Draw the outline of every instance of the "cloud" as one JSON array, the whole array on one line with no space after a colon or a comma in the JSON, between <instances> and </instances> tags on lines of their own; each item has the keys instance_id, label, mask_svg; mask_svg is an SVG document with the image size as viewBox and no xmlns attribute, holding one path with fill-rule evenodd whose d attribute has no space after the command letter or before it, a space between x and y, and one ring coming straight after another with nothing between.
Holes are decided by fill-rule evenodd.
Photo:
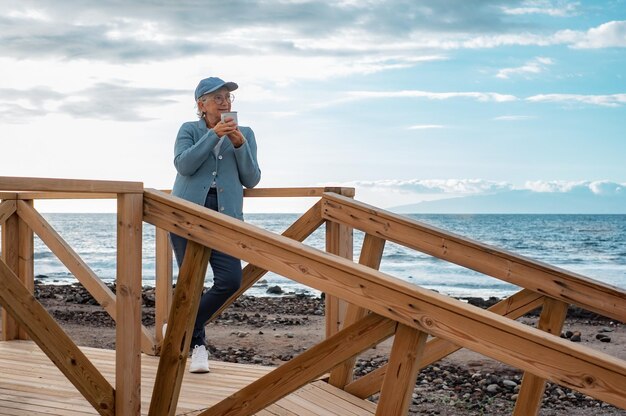
<instances>
[{"instance_id":1,"label":"cloud","mask_svg":"<svg viewBox=\"0 0 626 416\"><path fill-rule=\"evenodd\" d=\"M0 103L0 122L5 123L18 124L22 124L27 122L28 120L41 115L41 111L35 108L25 107L19 104L10 104Z\"/></svg>"},{"instance_id":2,"label":"cloud","mask_svg":"<svg viewBox=\"0 0 626 416\"><path fill-rule=\"evenodd\" d=\"M163 89L134 87L122 81L97 83L87 88L69 92L60 92L44 87L35 87L26 90L10 89L0 89L0 118L5 122L20 123L33 116L41 117L53 113L64 113L77 118L124 121L145 121L151 118L145 115L147 109L168 105L178 101L173 98L189 92L172 89Z\"/></svg>"},{"instance_id":3,"label":"cloud","mask_svg":"<svg viewBox=\"0 0 626 416\"><path fill-rule=\"evenodd\" d=\"M610 22L585 32L562 31L553 36L545 33L537 23L511 19L512 15L539 13L558 15L573 12L579 3L536 1L511 2L504 8L499 0L472 2L453 0L395 1L392 8L387 2L375 0L356 2L234 0L203 5L190 1L150 3L140 2L104 2L92 0L56 1L33 0L6 7L0 20L0 55L20 59L33 57L90 60L112 62L146 62L198 56L259 56L276 55L310 57L333 57L338 60L375 60L409 66L431 58L442 59L441 52L449 49L470 48L487 48L508 45L544 45L573 42L582 47L599 47L606 43L624 45L622 22Z\"/></svg>"},{"instance_id":4,"label":"cloud","mask_svg":"<svg viewBox=\"0 0 626 416\"><path fill-rule=\"evenodd\" d=\"M205 4L188 1L147 4L142 2L127 2L123 4L85 0L66 2L35 0L7 7L0 21L3 30L0 39L0 50L5 55L20 58L35 56L132 62L169 59L182 56L196 56L202 54L217 56L283 54L314 56L332 56L361 54L365 52L385 57L390 49L393 54L394 44L417 31L491 31L498 27L504 30L508 27L494 7L496 0L483 1L478 5L468 5L464 2L431 0L418 3L408 0L394 2L394 8L381 1L345 2L238 0ZM413 49L404 59L420 54Z\"/></svg>"},{"instance_id":5,"label":"cloud","mask_svg":"<svg viewBox=\"0 0 626 416\"><path fill-rule=\"evenodd\" d=\"M509 68L505 68L498 71L496 77L503 79L507 79L513 75L521 75L538 74L544 71L548 65L552 65L553 63L552 59L544 57L537 57L532 60L519 67Z\"/></svg>"},{"instance_id":6,"label":"cloud","mask_svg":"<svg viewBox=\"0 0 626 416\"><path fill-rule=\"evenodd\" d=\"M64 94L58 92L44 86L37 86L27 90L21 90L10 88L0 88L0 121L7 123L13 123L20 124L34 117L38 117L43 116L49 112L49 107L64 98Z\"/></svg>"},{"instance_id":7,"label":"cloud","mask_svg":"<svg viewBox=\"0 0 626 416\"><path fill-rule=\"evenodd\" d=\"M562 181L558 180L548 181L528 181L521 186L517 186L508 182L479 179L414 179L406 180L388 179L373 181L353 181L340 184L344 186L369 189L380 192L397 192L424 195L436 195L449 197L460 196L491 194L517 190L526 190L539 193L591 193L604 196L623 195L626 191L626 183L620 183L606 180L596 181Z\"/></svg>"},{"instance_id":8,"label":"cloud","mask_svg":"<svg viewBox=\"0 0 626 416\"><path fill-rule=\"evenodd\" d=\"M498 192L511 189L511 185L505 182L499 182L480 179L426 179L392 180L364 181L355 181L342 184L342 186L359 187L368 188L381 191L393 191L406 192L420 194L446 194L463 195Z\"/></svg>"},{"instance_id":9,"label":"cloud","mask_svg":"<svg viewBox=\"0 0 626 416\"><path fill-rule=\"evenodd\" d=\"M531 96L526 98L527 101L536 102L556 102L568 104L586 104L611 107L617 107L626 103L626 96L625 92L620 94L600 95L566 94L542 94Z\"/></svg>"},{"instance_id":10,"label":"cloud","mask_svg":"<svg viewBox=\"0 0 626 416\"><path fill-rule=\"evenodd\" d=\"M512 95L489 92L434 92L415 90L403 90L401 91L352 91L347 93L348 99L364 99L395 98L423 98L431 100L444 100L458 98L467 98L482 102L503 102L516 101L518 98Z\"/></svg>"},{"instance_id":11,"label":"cloud","mask_svg":"<svg viewBox=\"0 0 626 416\"><path fill-rule=\"evenodd\" d=\"M620 21L613 21L605 23L597 27L590 29L586 32L567 30L560 31L553 36L557 43L564 43L569 44L572 48L589 49L620 47L626 47L626 20Z\"/></svg>"},{"instance_id":12,"label":"cloud","mask_svg":"<svg viewBox=\"0 0 626 416\"><path fill-rule=\"evenodd\" d=\"M501 8L505 14L514 15L539 14L543 14L555 17L562 17L571 16L577 13L577 9L580 4L579 2L573 2L559 1L555 2L542 0L534 0L532 1L525 1L518 7L507 7L505 6Z\"/></svg>"},{"instance_id":13,"label":"cloud","mask_svg":"<svg viewBox=\"0 0 626 416\"><path fill-rule=\"evenodd\" d=\"M517 101L521 99L513 95L493 92L436 92L416 90L402 90L398 91L347 91L344 96L333 101L326 102L321 106L329 106L353 101L371 99L406 98L419 98L433 100L472 99L481 102L489 102L504 103ZM530 102L553 102L569 104L584 104L611 107L618 107L626 103L626 93L617 93L619 94L599 95L567 94L537 94L523 99ZM520 120L531 118L530 116L500 116L493 120L506 121Z\"/></svg>"},{"instance_id":14,"label":"cloud","mask_svg":"<svg viewBox=\"0 0 626 416\"><path fill-rule=\"evenodd\" d=\"M3 111L0 118L3 122L14 123L22 123L30 117L56 113L64 113L76 118L124 121L150 121L149 110L177 103L180 98L189 95L189 91L176 89L139 87L123 80L114 80L106 82L99 82L83 88L63 92L44 86L37 86L27 89L0 88L0 107ZM346 92L336 100L329 100L319 105L325 107L359 100L397 98L436 100L471 99L480 102L506 103L521 100L516 96L493 92L436 92L416 90L402 90L398 91L352 91ZM598 95L556 94L538 94L524 99L530 102L549 102L617 107L626 103L626 94ZM257 96L266 101L271 94L265 89L256 90L253 85L248 92L247 100L254 100ZM519 121L534 118L530 116L518 115L506 115L493 118L497 121ZM419 124L406 127L410 130L442 129L448 126L436 124ZM274 117L289 117L299 114L293 110L285 111L278 110L269 113ZM273 100L280 101L284 98L275 96Z\"/></svg>"},{"instance_id":15,"label":"cloud","mask_svg":"<svg viewBox=\"0 0 626 416\"><path fill-rule=\"evenodd\" d=\"M534 192L545 193L566 193L587 192L591 192L597 195L602 195L606 196L615 195L623 195L626 191L626 183L619 183L606 180L600 181L529 181L525 183L524 188Z\"/></svg>"},{"instance_id":16,"label":"cloud","mask_svg":"<svg viewBox=\"0 0 626 416\"><path fill-rule=\"evenodd\" d=\"M413 40L413 47L429 48L442 51L461 49L488 49L509 46L536 46L545 47L559 45L564 45L572 48L587 49L595 49L615 47L626 47L626 21L610 21L584 31L567 29L549 33L535 29L535 31L527 30L510 33L506 31L491 33L433 33L429 32L416 34Z\"/></svg>"}]
</instances>

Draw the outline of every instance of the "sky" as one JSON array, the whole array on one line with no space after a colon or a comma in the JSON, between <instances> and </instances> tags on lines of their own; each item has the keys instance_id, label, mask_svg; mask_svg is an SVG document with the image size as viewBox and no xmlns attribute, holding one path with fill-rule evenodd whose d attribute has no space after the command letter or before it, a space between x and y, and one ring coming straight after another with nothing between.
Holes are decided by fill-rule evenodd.
<instances>
[{"instance_id":1,"label":"sky","mask_svg":"<svg viewBox=\"0 0 626 416\"><path fill-rule=\"evenodd\" d=\"M0 1L0 176L17 176L140 181L148 188L170 189L174 181L173 145L180 124L196 119L193 92L199 80L213 75L239 84L233 109L239 112L239 122L255 130L262 179L258 187L355 186L357 199L383 208L443 198L525 189L535 192L566 192L583 188L615 195L626 192L626 0L580 1L540 0L504 1L431 0L417 1L338 0L330 1L282 0L188 1L96 1L90 0ZM315 201L247 199L246 212L301 212ZM41 211L115 211L114 203L92 202L38 203Z\"/></svg>"}]
</instances>

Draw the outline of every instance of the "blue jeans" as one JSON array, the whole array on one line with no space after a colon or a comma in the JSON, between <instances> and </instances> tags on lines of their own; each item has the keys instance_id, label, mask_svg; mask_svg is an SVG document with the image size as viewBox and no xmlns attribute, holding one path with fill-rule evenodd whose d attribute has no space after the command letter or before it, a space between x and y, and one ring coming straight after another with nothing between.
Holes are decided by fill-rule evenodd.
<instances>
[{"instance_id":1,"label":"blue jeans","mask_svg":"<svg viewBox=\"0 0 626 416\"><path fill-rule=\"evenodd\" d=\"M202 294L195 322L191 343L191 350L197 345L206 345L205 330L205 326L207 322L213 315L227 300L233 294L241 287L242 277L241 260L216 250L212 250L209 261L214 274L214 284L210 289ZM183 261L187 243L186 239L177 235L170 233L170 238L179 270ZM211 191L207 196L204 206L210 209L217 211L217 194Z\"/></svg>"}]
</instances>

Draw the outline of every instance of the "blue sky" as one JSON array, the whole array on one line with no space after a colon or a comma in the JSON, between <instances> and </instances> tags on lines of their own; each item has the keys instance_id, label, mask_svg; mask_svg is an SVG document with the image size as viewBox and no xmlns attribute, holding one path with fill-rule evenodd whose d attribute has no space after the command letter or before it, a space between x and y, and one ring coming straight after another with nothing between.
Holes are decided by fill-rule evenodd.
<instances>
[{"instance_id":1,"label":"blue sky","mask_svg":"<svg viewBox=\"0 0 626 416\"><path fill-rule=\"evenodd\" d=\"M150 2L77 0L73 1L0 1L0 143L3 149L0 176L34 176L143 181L146 187L171 188L175 174L172 162L174 138L181 123L195 118L193 91L201 77L217 76L240 84L233 109L239 111L240 124L251 126L257 135L263 187L339 185L357 187L357 199L382 207L504 190L527 189L538 192L568 192L583 187L599 193L626 193L626 1L464 1L460 0L402 1L350 0L328 2L299 0L265 1ZM299 212L312 201L246 201L247 212ZM83 205L44 204L43 211L83 210ZM84 210L113 210L111 204L89 203Z\"/></svg>"}]
</instances>

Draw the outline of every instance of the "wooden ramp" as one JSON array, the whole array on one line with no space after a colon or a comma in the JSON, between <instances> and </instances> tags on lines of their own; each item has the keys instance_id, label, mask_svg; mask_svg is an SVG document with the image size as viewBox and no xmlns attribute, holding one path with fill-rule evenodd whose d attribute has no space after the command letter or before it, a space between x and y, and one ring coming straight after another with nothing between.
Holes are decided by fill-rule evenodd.
<instances>
[{"instance_id":1,"label":"wooden ramp","mask_svg":"<svg viewBox=\"0 0 626 416\"><path fill-rule=\"evenodd\" d=\"M73 416L98 414L37 346L32 341L0 341L0 415L24 416L39 415L54 415ZM271 371L273 367L268 367L212 361L210 374L185 374L176 415L195 415ZM371 402L357 398L322 381L315 381L256 414L265 416L276 415L306 416L311 415L373 415L377 406ZM115 351L102 349L81 347L82 351L113 385L115 376ZM142 355L142 414L147 414L158 364L158 357Z\"/></svg>"}]
</instances>

